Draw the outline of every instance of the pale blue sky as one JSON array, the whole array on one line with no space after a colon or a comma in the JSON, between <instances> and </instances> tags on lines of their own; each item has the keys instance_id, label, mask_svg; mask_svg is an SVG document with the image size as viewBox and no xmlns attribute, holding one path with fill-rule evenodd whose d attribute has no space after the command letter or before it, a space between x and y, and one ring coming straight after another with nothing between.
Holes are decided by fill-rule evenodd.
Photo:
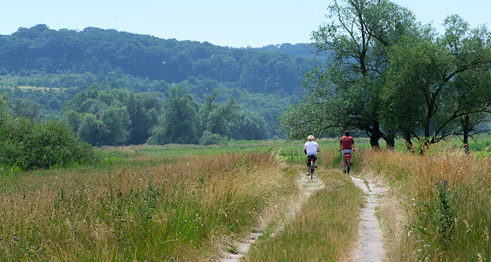
<instances>
[{"instance_id":1,"label":"pale blue sky","mask_svg":"<svg viewBox=\"0 0 491 262\"><path fill-rule=\"evenodd\" d=\"M81 1L61 0L0 0L0 34L5 35L13 33L20 27L29 27L39 24L45 24L54 29L65 28L79 30L92 26L107 29L113 29L135 33L153 35L164 39L173 38L184 40L207 41L216 45L238 47L258 47L270 44L310 42L311 32L317 29L325 20L326 8L334 0L252 0L244 1L222 0L107 0L85 0ZM491 0L392 0L400 5L406 7L415 13L417 18L424 23L431 23L438 28L448 14L459 14L474 27L484 24L491 25Z\"/></svg>"}]
</instances>

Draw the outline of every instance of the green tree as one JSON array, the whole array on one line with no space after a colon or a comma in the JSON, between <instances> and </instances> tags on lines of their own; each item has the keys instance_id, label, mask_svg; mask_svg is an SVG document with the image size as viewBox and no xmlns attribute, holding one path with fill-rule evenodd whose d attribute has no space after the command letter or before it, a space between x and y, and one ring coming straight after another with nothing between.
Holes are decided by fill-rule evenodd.
<instances>
[{"instance_id":1,"label":"green tree","mask_svg":"<svg viewBox=\"0 0 491 262\"><path fill-rule=\"evenodd\" d=\"M384 85L385 79L383 75L389 65L387 59L387 49L398 41L403 35L412 34L416 27L414 16L407 10L389 1L362 0L352 1L345 0L340 5L337 0L328 9L328 23L312 34L318 51L331 54L327 70L320 68L308 73L304 96L313 97L305 100L301 103L313 103L311 107L313 113L303 116L320 119L327 119L331 122L326 125L325 121L318 120L310 122L318 126L306 128L323 134L332 129L354 128L366 131L369 136L372 147L378 147L380 138L385 139L389 147L394 145L395 130L389 125L382 129L380 115L382 109L381 102L381 90ZM296 121L291 117L287 116L283 121ZM288 112L300 115L298 110L293 110ZM313 109L319 105L324 106L319 109ZM300 104L304 109L309 108L304 105Z\"/></svg>"},{"instance_id":2,"label":"green tree","mask_svg":"<svg viewBox=\"0 0 491 262\"><path fill-rule=\"evenodd\" d=\"M63 113L63 120L67 122L69 126L71 126L74 131L74 132L78 132L79 129L81 124L84 119L85 113L81 113L73 110L69 110Z\"/></svg>"},{"instance_id":3,"label":"green tree","mask_svg":"<svg viewBox=\"0 0 491 262\"><path fill-rule=\"evenodd\" d=\"M108 145L119 145L123 144L127 141L129 134L128 129L130 122L129 118L128 113L124 107L111 107L103 112L101 119L107 131L106 136L104 139L104 143Z\"/></svg>"},{"instance_id":4,"label":"green tree","mask_svg":"<svg viewBox=\"0 0 491 262\"><path fill-rule=\"evenodd\" d=\"M157 120L163 109L161 99L157 98L154 94L136 94L126 90L105 90L96 85L94 85L89 88L79 93L72 99L66 103L65 108L64 117L73 129L78 132L82 139L94 145L104 145L141 144L147 141L151 133L152 128L157 124ZM94 126L98 127L97 131L91 131L86 128L89 126ZM93 138L88 138L91 134L97 136ZM94 116L86 119L87 114ZM80 131L83 125L84 130Z\"/></svg>"},{"instance_id":5,"label":"green tree","mask_svg":"<svg viewBox=\"0 0 491 262\"><path fill-rule=\"evenodd\" d=\"M470 135L474 132L480 132L489 131L489 129L477 130L476 129L480 124L488 121L491 114L491 71L481 68L481 70L475 70L464 72L458 75L452 85L454 98L453 100L456 108L461 108L466 114L460 117L459 121L463 144L468 144Z\"/></svg>"},{"instance_id":6,"label":"green tree","mask_svg":"<svg viewBox=\"0 0 491 262\"><path fill-rule=\"evenodd\" d=\"M129 119L131 123L129 129L130 137L128 141L131 144L142 144L146 142L150 135L151 129L155 124L152 120L152 116L145 107L143 103L143 99L139 98L135 94L131 93L128 98L126 102L126 108L129 115Z\"/></svg>"},{"instance_id":7,"label":"green tree","mask_svg":"<svg viewBox=\"0 0 491 262\"><path fill-rule=\"evenodd\" d=\"M44 115L44 113L41 105L37 103L30 101L32 100L26 99L17 98L12 100L11 100L8 105L8 109L11 115L15 118L22 117L26 117L32 120L39 120L43 119Z\"/></svg>"},{"instance_id":8,"label":"green tree","mask_svg":"<svg viewBox=\"0 0 491 262\"><path fill-rule=\"evenodd\" d=\"M78 137L82 140L87 142L95 146L107 145L105 138L109 136L109 131L102 121L92 114L86 114L84 117L78 130Z\"/></svg>"},{"instance_id":9,"label":"green tree","mask_svg":"<svg viewBox=\"0 0 491 262\"><path fill-rule=\"evenodd\" d=\"M266 123L262 117L258 114L254 112L249 112L243 111L238 114L236 119L232 122L231 129L230 133L232 138L236 140L258 140L267 139L268 135Z\"/></svg>"},{"instance_id":10,"label":"green tree","mask_svg":"<svg viewBox=\"0 0 491 262\"><path fill-rule=\"evenodd\" d=\"M213 89L212 93L206 96L204 102L201 106L199 110L199 123L197 129L198 127L198 137L202 137L205 131L209 130L209 122L211 121L210 117L211 113L215 110L217 106L215 102L215 100L217 96L217 91Z\"/></svg>"},{"instance_id":11,"label":"green tree","mask_svg":"<svg viewBox=\"0 0 491 262\"><path fill-rule=\"evenodd\" d=\"M166 94L166 99L164 105L164 113L162 125L154 129L152 133L152 137L149 138L149 143L166 144L170 143L187 144L198 143L197 132L197 124L198 105L194 100L190 94L184 95L181 87L177 86L170 89Z\"/></svg>"},{"instance_id":12,"label":"green tree","mask_svg":"<svg viewBox=\"0 0 491 262\"><path fill-rule=\"evenodd\" d=\"M204 102L201 106L199 112L199 123L197 127L197 131L198 137L202 137L207 130L213 134L217 134L223 137L230 137L230 126L237 116L238 107L233 98L228 99L227 102L219 105L216 102L217 95L217 91L215 89L211 94L206 96Z\"/></svg>"},{"instance_id":13,"label":"green tree","mask_svg":"<svg viewBox=\"0 0 491 262\"><path fill-rule=\"evenodd\" d=\"M329 89L325 87L330 84L327 74L317 68L309 73L309 77L307 77L305 85L306 90L302 98L284 112L280 119L280 127L283 132L285 132L287 137L291 139L305 139L307 135L312 134L317 137L341 130L343 127L339 127L336 121L331 121L331 116L334 116L334 112L329 107L329 103L335 98L328 95Z\"/></svg>"},{"instance_id":14,"label":"green tree","mask_svg":"<svg viewBox=\"0 0 491 262\"><path fill-rule=\"evenodd\" d=\"M218 134L224 137L230 136L230 124L236 117L238 111L238 107L233 98L229 98L226 103L220 105L214 110L210 113L209 120L207 124L207 130L215 134Z\"/></svg>"},{"instance_id":15,"label":"green tree","mask_svg":"<svg viewBox=\"0 0 491 262\"><path fill-rule=\"evenodd\" d=\"M489 110L489 102L486 98L491 91L489 84L484 81L487 77L491 63L490 34L483 29L469 31L467 24L460 17L452 16L445 21L446 33L444 37L435 38L432 31L428 31L425 37L419 38L408 38L391 48L390 62L391 66L387 74L388 81L385 88L386 102L391 121L395 123L400 123L397 127L407 135L409 133L417 137L421 129L424 137L420 139L426 143L434 143L450 135L457 125L457 120L472 114Z\"/></svg>"},{"instance_id":16,"label":"green tree","mask_svg":"<svg viewBox=\"0 0 491 262\"><path fill-rule=\"evenodd\" d=\"M484 27L474 29L470 29L469 24L460 17L456 15L452 15L445 19L446 32L444 38L447 47L457 59L459 65L468 64L468 68L457 74L453 79L449 81L449 95L448 99L452 102L453 113L459 121L464 144L468 144L469 135L474 131L476 126L487 120L491 112L491 39L490 32Z\"/></svg>"}]
</instances>

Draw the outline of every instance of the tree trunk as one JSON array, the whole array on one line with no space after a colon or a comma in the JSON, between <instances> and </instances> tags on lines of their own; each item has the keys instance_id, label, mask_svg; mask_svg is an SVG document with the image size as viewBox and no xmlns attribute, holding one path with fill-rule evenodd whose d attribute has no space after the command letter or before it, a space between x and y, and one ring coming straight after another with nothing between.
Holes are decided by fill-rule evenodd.
<instances>
[{"instance_id":1,"label":"tree trunk","mask_svg":"<svg viewBox=\"0 0 491 262\"><path fill-rule=\"evenodd\" d=\"M413 145L411 139L411 133L408 131L404 131L403 134L403 138L406 144L406 146L409 152L413 153L414 152L413 149Z\"/></svg>"},{"instance_id":2,"label":"tree trunk","mask_svg":"<svg viewBox=\"0 0 491 262\"><path fill-rule=\"evenodd\" d=\"M380 138L383 138L383 134L380 130L380 125L378 121L373 121L372 123L373 127L369 130L370 136L370 143L372 148L374 149L378 149L380 148L379 143Z\"/></svg>"},{"instance_id":3,"label":"tree trunk","mask_svg":"<svg viewBox=\"0 0 491 262\"><path fill-rule=\"evenodd\" d=\"M370 142L371 146L373 149L377 149L380 148L379 143L379 139L382 137L377 133L372 133L370 137Z\"/></svg>"},{"instance_id":4,"label":"tree trunk","mask_svg":"<svg viewBox=\"0 0 491 262\"><path fill-rule=\"evenodd\" d=\"M391 149L391 150L395 148L395 134L394 134L391 132L389 132L384 138L384 139L386 142L387 149Z\"/></svg>"}]
</instances>

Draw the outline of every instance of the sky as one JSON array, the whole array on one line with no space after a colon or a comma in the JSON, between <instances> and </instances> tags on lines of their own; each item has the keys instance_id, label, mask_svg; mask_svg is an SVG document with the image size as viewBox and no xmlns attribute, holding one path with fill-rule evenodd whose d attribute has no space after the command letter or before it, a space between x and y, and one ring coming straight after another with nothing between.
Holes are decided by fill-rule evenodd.
<instances>
[{"instance_id":1,"label":"sky","mask_svg":"<svg viewBox=\"0 0 491 262\"><path fill-rule=\"evenodd\" d=\"M0 0L0 35L10 35L22 26L28 28L38 24L45 24L52 29L64 29L82 30L87 27L95 27L155 36L164 39L190 40L202 42L206 41L215 45L235 47L259 47L271 44L294 43L311 43L311 34L326 22L327 5L333 4L333 0L196 0L77 0ZM473 27L485 24L491 29L491 0L392 0L396 3L411 10L422 23L430 23L442 33L441 25L447 15L458 14Z\"/></svg>"}]
</instances>

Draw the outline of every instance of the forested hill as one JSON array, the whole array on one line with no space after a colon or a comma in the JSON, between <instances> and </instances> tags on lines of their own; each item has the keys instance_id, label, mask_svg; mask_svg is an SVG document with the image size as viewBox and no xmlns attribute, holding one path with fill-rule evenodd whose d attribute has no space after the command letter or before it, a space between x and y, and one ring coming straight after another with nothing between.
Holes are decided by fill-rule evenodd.
<instances>
[{"instance_id":1,"label":"forested hill","mask_svg":"<svg viewBox=\"0 0 491 262\"><path fill-rule=\"evenodd\" d=\"M173 39L161 39L156 37L95 28L87 28L81 31L63 29L53 30L44 25L38 25L31 28L21 28L11 35L0 36L0 75L61 74L76 74L91 73L100 76L114 71L119 75L125 75L152 80L163 80L169 83L178 83L196 77L232 83L237 87L252 92L299 94L304 74L313 68L316 63L313 56L312 48L306 44L271 46L263 48L233 48L216 46L206 42L180 41Z\"/></svg>"},{"instance_id":2,"label":"forested hill","mask_svg":"<svg viewBox=\"0 0 491 262\"><path fill-rule=\"evenodd\" d=\"M159 107L144 108L143 113L150 115L153 122L147 126L142 135L136 134L137 117L132 117L126 99L134 95L140 103L146 103L150 96L158 98L165 104L173 88L178 87L179 91L172 91L179 96L190 95L192 109L204 105L213 95L213 103L209 102L208 112L225 108L225 102L232 98L234 104L227 104L234 109L225 129L219 131L213 130L201 123L201 133L197 132L189 142L197 142L205 131L236 139L251 139L277 136L278 116L282 115L285 109L300 98L304 75L323 61L314 57L314 48L307 44L290 44L272 45L261 48L236 48L216 46L207 42L183 41L96 28L87 28L81 31L65 29L53 30L44 25L38 25L30 28L22 28L10 35L0 35L0 98L7 93L9 112L14 116L24 116L42 119L63 119L69 123L80 138L97 145L108 144L142 143L150 136L157 126L162 126L172 110ZM98 125L110 130L123 132L120 141L110 141L106 138L119 137L113 132L88 136L82 127ZM236 130L239 122L244 126L254 126L253 130ZM79 98L89 99L83 106L75 103Z\"/></svg>"}]
</instances>

